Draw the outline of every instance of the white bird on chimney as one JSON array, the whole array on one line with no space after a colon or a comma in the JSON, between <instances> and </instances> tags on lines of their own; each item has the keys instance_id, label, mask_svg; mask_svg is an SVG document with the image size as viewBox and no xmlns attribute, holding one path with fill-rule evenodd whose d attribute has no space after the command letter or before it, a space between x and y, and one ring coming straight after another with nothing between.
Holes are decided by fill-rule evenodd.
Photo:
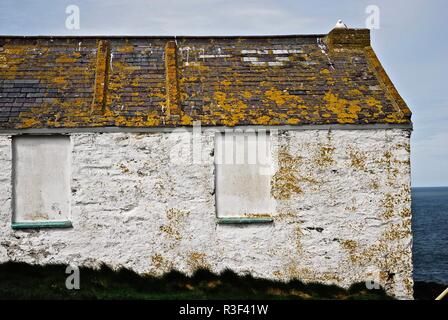
<instances>
[{"instance_id":1,"label":"white bird on chimney","mask_svg":"<svg viewBox=\"0 0 448 320\"><path fill-rule=\"evenodd\" d=\"M347 29L347 27L345 23L344 24L342 20L338 20L335 26L335 28L340 28Z\"/></svg>"}]
</instances>

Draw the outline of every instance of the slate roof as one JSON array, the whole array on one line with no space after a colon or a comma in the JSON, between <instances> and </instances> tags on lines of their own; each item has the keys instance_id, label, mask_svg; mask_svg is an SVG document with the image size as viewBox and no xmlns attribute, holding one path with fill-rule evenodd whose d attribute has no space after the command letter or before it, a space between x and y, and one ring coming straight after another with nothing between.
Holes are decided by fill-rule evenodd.
<instances>
[{"instance_id":1,"label":"slate roof","mask_svg":"<svg viewBox=\"0 0 448 320\"><path fill-rule=\"evenodd\" d=\"M334 29L327 35L226 37L0 37L0 129L101 127L108 126L124 127L189 126L195 121L201 121L202 126L337 124L411 124L411 113L391 82L370 46L370 35L367 29Z\"/></svg>"}]
</instances>

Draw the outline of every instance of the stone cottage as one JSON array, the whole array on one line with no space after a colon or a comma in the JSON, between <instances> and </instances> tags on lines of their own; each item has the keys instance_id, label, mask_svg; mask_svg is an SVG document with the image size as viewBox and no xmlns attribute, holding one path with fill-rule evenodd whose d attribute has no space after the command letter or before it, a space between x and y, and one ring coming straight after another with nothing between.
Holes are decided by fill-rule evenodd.
<instances>
[{"instance_id":1,"label":"stone cottage","mask_svg":"<svg viewBox=\"0 0 448 320\"><path fill-rule=\"evenodd\" d=\"M348 286L353 283L373 278L398 298L412 298L410 158L411 113L391 82L371 47L369 29L335 29L323 35L200 37L0 37L0 262L21 261L36 264L61 263L94 266L104 263L114 267L127 267L140 273L161 274L175 268L188 274L200 266L218 272L228 268L242 274L249 272L258 277L286 280L293 278Z\"/></svg>"}]
</instances>

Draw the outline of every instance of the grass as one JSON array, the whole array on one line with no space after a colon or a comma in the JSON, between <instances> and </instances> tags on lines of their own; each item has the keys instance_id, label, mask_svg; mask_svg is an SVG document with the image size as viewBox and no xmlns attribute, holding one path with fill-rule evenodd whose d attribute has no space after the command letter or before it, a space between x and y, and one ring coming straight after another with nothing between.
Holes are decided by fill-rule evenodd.
<instances>
[{"instance_id":1,"label":"grass","mask_svg":"<svg viewBox=\"0 0 448 320\"><path fill-rule=\"evenodd\" d=\"M65 285L66 278L70 275L65 273L66 265L50 265L42 266L13 262L0 264L0 299L168 299L392 299L382 290L367 290L364 283L353 284L348 290L334 285L325 285L318 283L304 283L298 280L284 282L255 278L249 275L240 276L229 270L216 274L201 269L197 271L190 277L176 271L172 271L161 277L147 276L141 276L132 271L125 269L113 270L104 265L100 269L80 268L80 290L68 290Z\"/></svg>"}]
</instances>

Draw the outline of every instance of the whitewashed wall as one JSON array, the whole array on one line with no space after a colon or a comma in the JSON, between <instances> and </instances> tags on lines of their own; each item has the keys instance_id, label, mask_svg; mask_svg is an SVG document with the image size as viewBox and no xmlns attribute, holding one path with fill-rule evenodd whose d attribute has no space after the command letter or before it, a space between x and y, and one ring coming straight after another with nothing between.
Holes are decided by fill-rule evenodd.
<instances>
[{"instance_id":1,"label":"whitewashed wall","mask_svg":"<svg viewBox=\"0 0 448 320\"><path fill-rule=\"evenodd\" d=\"M215 213L214 136L211 132L202 134L202 164L173 163L169 158L174 146L189 146L192 133L72 133L71 217L73 229L11 230L11 138L3 134L0 138L0 262L11 260L42 264L49 263L72 263L80 265L97 266L102 262L114 267L122 266L143 273L160 274L174 268L188 273L199 267L206 267L217 272L229 268L240 273L250 272L255 276L279 279L299 278L308 281L319 281L346 286L371 277L378 269L380 282L391 293L400 298L412 298L412 287L409 134L407 130L316 130L279 132L277 141L272 144L273 158L278 159L277 171L273 178L271 193L276 203L275 223L259 225L217 225Z\"/></svg>"}]
</instances>

